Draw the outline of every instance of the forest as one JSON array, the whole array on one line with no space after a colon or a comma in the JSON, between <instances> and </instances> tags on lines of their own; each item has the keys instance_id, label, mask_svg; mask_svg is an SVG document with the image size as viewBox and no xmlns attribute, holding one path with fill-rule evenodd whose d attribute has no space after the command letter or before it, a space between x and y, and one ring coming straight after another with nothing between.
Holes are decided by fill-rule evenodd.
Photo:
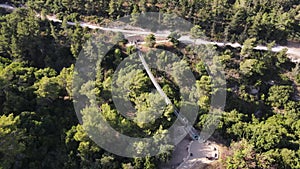
<instances>
[{"instance_id":1,"label":"forest","mask_svg":"<svg viewBox=\"0 0 300 169\"><path fill-rule=\"evenodd\" d=\"M207 71L204 57L207 55L207 49L216 50L213 54L225 71L226 79L226 105L219 124L212 137L225 147L216 166L210 167L233 169L300 168L300 103L298 98L300 90L300 65L292 62L288 58L285 50L276 53L270 50L274 45L284 45L290 42L300 43L300 2L296 0L181 0L177 1L169 0L86 0L0 0L0 4L8 4L18 8L12 11L0 8L0 140L0 169L156 169L170 160L174 147L168 145L164 152L155 156L149 156L141 158L128 158L119 156L102 149L92 140L84 129L92 126L93 122L81 124L73 107L77 97L73 94L74 87L73 80L76 73L75 63L81 50L89 52L83 45L97 30L68 25L67 21L77 22L84 21L105 26L114 20L127 15L149 12L165 12L163 19L168 20L169 13L175 13L179 16L196 25L190 32L195 38L203 34L212 41L233 42L244 44L244 48L235 48L228 46L205 45L197 46L184 44L178 41L180 35L171 33L167 44L156 44L156 37L152 35L145 36L143 48L157 50L156 56L166 60L171 57L165 52L157 49L163 49L180 55L182 59L174 64L175 68L174 76L189 67L196 78L196 89L195 93L199 98L196 103L199 108L195 128L201 130L205 121L209 116L210 97L214 94L212 79ZM160 102L151 91L155 89L145 71L128 68L120 71L118 84L129 90L128 97L137 111L132 120L128 120L118 113L111 99L113 75L121 61L135 53L135 47L128 47L123 36L117 33L104 33L102 38L111 37L116 43L112 49L107 49L106 43L98 44L104 51L109 51L100 67L92 67L95 71L95 80L74 86L78 92L88 98L96 95L97 106L101 107L102 115L112 126L123 134L130 133L138 137L147 137L164 132L177 119L171 108L155 110L161 117L146 124L136 122L153 116L151 109ZM152 70L162 88L175 105L180 106L180 96L176 78L171 78L162 72ZM81 112L82 120L98 119L97 107L88 107ZM54 23L42 17L37 17L36 13L43 15L55 15L64 22ZM267 45L269 50L263 51L253 49L258 44ZM126 81L133 73L136 77L128 82ZM144 50L146 56L154 55ZM93 63L93 55L88 60ZM136 24L133 19L131 24Z\"/></svg>"}]
</instances>

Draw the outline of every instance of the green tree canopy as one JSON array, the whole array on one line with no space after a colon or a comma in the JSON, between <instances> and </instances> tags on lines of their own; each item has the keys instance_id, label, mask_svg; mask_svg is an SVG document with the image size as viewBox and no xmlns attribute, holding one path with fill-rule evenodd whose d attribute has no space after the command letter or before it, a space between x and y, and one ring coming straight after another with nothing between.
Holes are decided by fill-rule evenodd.
<instances>
[{"instance_id":1,"label":"green tree canopy","mask_svg":"<svg viewBox=\"0 0 300 169\"><path fill-rule=\"evenodd\" d=\"M278 108L282 108L286 105L288 101L291 97L291 95L293 92L293 87L291 86L277 85L270 87L269 91L268 95L269 95L267 99L269 102L271 106Z\"/></svg>"},{"instance_id":2,"label":"green tree canopy","mask_svg":"<svg viewBox=\"0 0 300 169\"><path fill-rule=\"evenodd\" d=\"M13 114L11 114L7 116L4 115L0 116L0 145L0 157L1 155L0 162L0 168L7 169L9 169L16 165L17 168L18 164L16 164L22 160L22 153L25 149L25 145L22 141L24 138L24 132L16 126L18 126L20 122L19 116L14 117Z\"/></svg>"},{"instance_id":3,"label":"green tree canopy","mask_svg":"<svg viewBox=\"0 0 300 169\"><path fill-rule=\"evenodd\" d=\"M150 34L145 37L145 41L147 46L152 48L152 46L153 48L156 43L156 38L154 34Z\"/></svg>"}]
</instances>

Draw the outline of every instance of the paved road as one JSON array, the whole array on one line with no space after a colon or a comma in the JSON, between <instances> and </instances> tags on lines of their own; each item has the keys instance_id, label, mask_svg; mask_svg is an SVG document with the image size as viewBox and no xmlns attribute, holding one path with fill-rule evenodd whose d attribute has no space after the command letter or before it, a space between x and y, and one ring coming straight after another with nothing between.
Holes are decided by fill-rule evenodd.
<instances>
[{"instance_id":1,"label":"paved road","mask_svg":"<svg viewBox=\"0 0 300 169\"><path fill-rule=\"evenodd\" d=\"M79 25L83 27L87 27L91 29L97 29L101 30L117 32L121 32L128 35L128 34L137 35L147 35L153 33L155 36L160 37L166 37L171 33L168 31L152 32L139 28L136 29L138 30L127 30L123 28L109 28L103 27L88 23L83 22L79 22ZM190 44L194 43L197 44L212 44L220 46L228 45L236 48L239 47L244 47L240 44L236 43L231 43L217 42L209 41L202 39L193 39L189 36L182 36L179 40L182 42ZM272 48L273 53L274 52L278 52L285 48L288 49L287 54L288 54L290 59L294 62L300 62L300 47L295 47L291 45L286 45L288 46L276 46ZM51 21L60 23L63 21L58 19L54 16L47 15L46 18ZM5 9L12 10L16 9L15 7L5 4L0 4L0 7ZM259 45L254 48L254 49L261 50L268 50L266 46L263 46ZM76 25L76 23L74 22L67 22L68 25Z\"/></svg>"},{"instance_id":2,"label":"paved road","mask_svg":"<svg viewBox=\"0 0 300 169\"><path fill-rule=\"evenodd\" d=\"M153 34L158 37L167 37L170 33L169 31L153 32L152 32L139 28L139 30L127 30L120 28L107 28L87 23L81 22L79 22L80 26L85 27L87 27L91 29L97 29L101 30L117 32L121 32L128 35L128 34L135 35L147 35L152 33ZM198 45L201 44L211 44L215 45L222 46L228 45L235 48L239 47L243 47L241 44L237 43L231 43L217 42L209 41L202 39L194 39L189 36L183 36L178 40L180 41L188 44L192 44L194 43ZM279 52L284 49L288 49L287 54L288 54L290 59L294 62L300 62L300 48L291 47L287 46L276 46L271 49L274 52ZM254 49L267 51L269 49L265 46L259 45L254 48ZM47 16L48 19L54 22L62 22L61 20L57 19L53 16ZM67 24L72 25L76 25L76 23L72 22L67 22Z\"/></svg>"}]
</instances>

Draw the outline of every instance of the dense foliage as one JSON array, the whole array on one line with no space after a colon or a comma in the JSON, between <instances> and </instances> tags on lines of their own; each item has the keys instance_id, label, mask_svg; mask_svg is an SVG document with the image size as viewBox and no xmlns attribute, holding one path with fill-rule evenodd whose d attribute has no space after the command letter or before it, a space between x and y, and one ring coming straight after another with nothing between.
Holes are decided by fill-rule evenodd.
<instances>
[{"instance_id":1,"label":"dense foliage","mask_svg":"<svg viewBox=\"0 0 300 169\"><path fill-rule=\"evenodd\" d=\"M172 146L162 154L152 157L130 159L111 154L95 144L89 137L83 128L90 127L79 124L73 105L72 83L74 75L74 65L83 44L94 32L78 25L70 26L66 24L66 20L91 20L102 23L126 15L148 11L175 12L197 25L191 31L193 38L201 37L204 33L212 39L245 42L243 49L237 48L208 46L204 47L184 46L177 39L181 36L173 31L168 38L173 46L164 47L181 54L182 60L173 65L178 69L172 73L179 74L187 64L196 78L199 114L195 127L201 129L209 111L210 97L214 91L211 78L206 70L203 57L207 54L205 48L217 49L215 55L225 69L227 84L227 101L221 122L213 136L221 138L231 149L223 158L224 167L231 168L300 168L300 105L296 98L300 80L300 71L298 66L288 60L285 51L274 53L270 51L257 51L252 48L257 43L286 43L288 39L299 40L299 1L265 0L256 1L244 0L194 0L190 1L184 0L177 1L163 0L120 1L92 0L87 1L79 0L25 0L19 1L11 0L0 3L9 3L19 7L25 5L30 8L18 9L11 13L1 9L0 25L0 168L7 169L15 168L30 169L53 168L87 168L146 169L158 168L160 164L170 160ZM124 46L122 34L109 34L103 36L113 36L113 40L120 42L111 49L105 61L98 70L96 79L81 85L79 91L87 97L91 95L90 91L97 95L98 106L101 107L103 115L112 126L123 133L133 133L137 136L151 136L164 131L174 122L175 118L171 108L161 109L155 111L163 116L148 123L136 123L152 116L150 108L164 101L155 99L156 93L150 93L154 88L146 72L128 68L121 71L118 83L130 90L128 97L138 111L132 120L128 120L118 113L111 99L111 86L112 76L120 62L134 52L135 48ZM162 72L153 70L165 92L177 106L180 102L176 76L171 78ZM62 24L55 23L36 17L36 11L46 14L55 14L64 20ZM97 114L86 113L96 111L94 106L81 112L85 121L97 117ZM144 48L157 47L155 35L149 35L145 37L146 44ZM156 56L168 59L166 52L160 52ZM136 77L130 81L126 81L128 77ZM105 48L106 44L98 44ZM165 15L165 20L170 15Z\"/></svg>"}]
</instances>

